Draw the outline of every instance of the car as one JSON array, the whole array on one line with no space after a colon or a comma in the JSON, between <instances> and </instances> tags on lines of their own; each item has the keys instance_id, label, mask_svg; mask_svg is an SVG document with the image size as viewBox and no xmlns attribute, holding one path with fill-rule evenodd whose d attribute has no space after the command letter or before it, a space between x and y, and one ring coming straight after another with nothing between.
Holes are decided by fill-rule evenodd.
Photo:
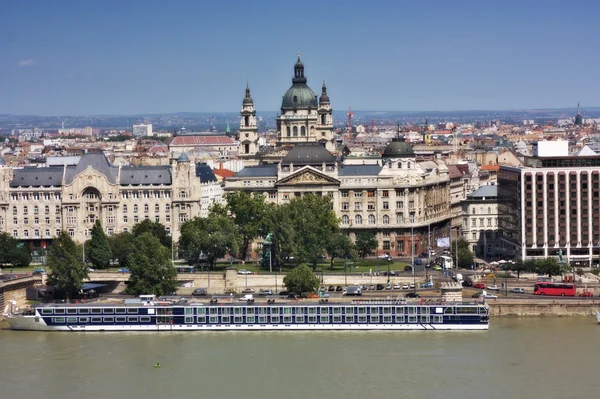
<instances>
[{"instance_id":1,"label":"car","mask_svg":"<svg viewBox=\"0 0 600 399\"><path fill-rule=\"evenodd\" d=\"M392 258L389 254L382 254L384 255L380 255L377 257L378 259L389 260L387 261L392 260Z\"/></svg>"},{"instance_id":2,"label":"car","mask_svg":"<svg viewBox=\"0 0 600 399\"><path fill-rule=\"evenodd\" d=\"M417 293L413 292L410 292L405 295L406 298L421 298L421 295Z\"/></svg>"},{"instance_id":3,"label":"car","mask_svg":"<svg viewBox=\"0 0 600 399\"><path fill-rule=\"evenodd\" d=\"M329 286L328 289L329 292L331 292L335 291L335 286Z\"/></svg>"},{"instance_id":4,"label":"car","mask_svg":"<svg viewBox=\"0 0 600 399\"><path fill-rule=\"evenodd\" d=\"M437 265L435 265L431 268L436 271L442 271L442 267L441 266L436 264Z\"/></svg>"},{"instance_id":5,"label":"car","mask_svg":"<svg viewBox=\"0 0 600 399\"><path fill-rule=\"evenodd\" d=\"M342 292L344 289L344 287L342 286L337 286L336 288L336 292Z\"/></svg>"},{"instance_id":6,"label":"car","mask_svg":"<svg viewBox=\"0 0 600 399\"><path fill-rule=\"evenodd\" d=\"M33 274L39 274L46 273L46 270L43 268L39 268L39 267L34 269Z\"/></svg>"},{"instance_id":7,"label":"car","mask_svg":"<svg viewBox=\"0 0 600 399\"><path fill-rule=\"evenodd\" d=\"M238 274L243 275L248 275L252 274L252 272L245 269L240 269L239 271L238 269Z\"/></svg>"},{"instance_id":8,"label":"car","mask_svg":"<svg viewBox=\"0 0 600 399\"><path fill-rule=\"evenodd\" d=\"M386 284L385 288L386 290L390 290L392 289L392 285L389 283L387 284Z\"/></svg>"},{"instance_id":9,"label":"car","mask_svg":"<svg viewBox=\"0 0 600 399\"><path fill-rule=\"evenodd\" d=\"M476 292L478 293L475 293L470 297L474 298L478 298L482 297L482 293L480 292Z\"/></svg>"},{"instance_id":10,"label":"car","mask_svg":"<svg viewBox=\"0 0 600 399\"><path fill-rule=\"evenodd\" d=\"M404 269L405 272L411 272L413 271L413 267L411 266L405 266Z\"/></svg>"},{"instance_id":11,"label":"car","mask_svg":"<svg viewBox=\"0 0 600 399\"><path fill-rule=\"evenodd\" d=\"M513 288L509 291L512 293L524 294L525 292L523 288Z\"/></svg>"},{"instance_id":12,"label":"car","mask_svg":"<svg viewBox=\"0 0 600 399\"><path fill-rule=\"evenodd\" d=\"M376 288L374 284L370 284L368 288L370 290L375 290L375 288Z\"/></svg>"},{"instance_id":13,"label":"car","mask_svg":"<svg viewBox=\"0 0 600 399\"><path fill-rule=\"evenodd\" d=\"M593 293L588 291L582 293L578 296L583 297L593 297Z\"/></svg>"},{"instance_id":14,"label":"car","mask_svg":"<svg viewBox=\"0 0 600 399\"><path fill-rule=\"evenodd\" d=\"M393 287L393 289L400 289L401 287L402 286L398 283L395 283Z\"/></svg>"},{"instance_id":15,"label":"car","mask_svg":"<svg viewBox=\"0 0 600 399\"><path fill-rule=\"evenodd\" d=\"M415 258L414 264L417 265L422 265L423 263L422 259L421 258L417 258L416 260Z\"/></svg>"},{"instance_id":16,"label":"car","mask_svg":"<svg viewBox=\"0 0 600 399\"><path fill-rule=\"evenodd\" d=\"M423 288L433 288L433 286L434 286L432 282L428 282L421 284L420 287Z\"/></svg>"},{"instance_id":17,"label":"car","mask_svg":"<svg viewBox=\"0 0 600 399\"><path fill-rule=\"evenodd\" d=\"M461 281L463 282L461 283L463 287L471 287L473 286L473 282L470 280L463 280L465 281Z\"/></svg>"},{"instance_id":18,"label":"car","mask_svg":"<svg viewBox=\"0 0 600 399\"><path fill-rule=\"evenodd\" d=\"M486 287L487 286L483 283L476 283L475 285L474 283L472 287L478 289L485 289Z\"/></svg>"},{"instance_id":19,"label":"car","mask_svg":"<svg viewBox=\"0 0 600 399\"><path fill-rule=\"evenodd\" d=\"M405 282L402 286L402 289L408 289L409 287L410 286L406 283Z\"/></svg>"},{"instance_id":20,"label":"car","mask_svg":"<svg viewBox=\"0 0 600 399\"><path fill-rule=\"evenodd\" d=\"M89 272L95 272L96 270L92 268L88 267L87 270Z\"/></svg>"},{"instance_id":21,"label":"car","mask_svg":"<svg viewBox=\"0 0 600 399\"><path fill-rule=\"evenodd\" d=\"M382 284L377 284L376 286L376 290L384 290L384 285Z\"/></svg>"},{"instance_id":22,"label":"car","mask_svg":"<svg viewBox=\"0 0 600 399\"><path fill-rule=\"evenodd\" d=\"M204 288L197 288L192 292L192 296L206 296L207 294L206 289Z\"/></svg>"},{"instance_id":23,"label":"car","mask_svg":"<svg viewBox=\"0 0 600 399\"><path fill-rule=\"evenodd\" d=\"M253 293L256 291L252 288L246 288L241 292L247 294Z\"/></svg>"},{"instance_id":24,"label":"car","mask_svg":"<svg viewBox=\"0 0 600 399\"><path fill-rule=\"evenodd\" d=\"M300 298L298 297L300 296L295 293L288 293L286 297L288 299L295 299Z\"/></svg>"},{"instance_id":25,"label":"car","mask_svg":"<svg viewBox=\"0 0 600 399\"><path fill-rule=\"evenodd\" d=\"M117 270L119 271L118 272L124 273L128 273L131 271L127 268L121 268Z\"/></svg>"},{"instance_id":26,"label":"car","mask_svg":"<svg viewBox=\"0 0 600 399\"><path fill-rule=\"evenodd\" d=\"M361 288L363 291L368 290L368 286L364 284L360 286L362 287Z\"/></svg>"},{"instance_id":27,"label":"car","mask_svg":"<svg viewBox=\"0 0 600 399\"><path fill-rule=\"evenodd\" d=\"M414 283L410 283L410 288L413 289L415 288L415 284Z\"/></svg>"},{"instance_id":28,"label":"car","mask_svg":"<svg viewBox=\"0 0 600 399\"><path fill-rule=\"evenodd\" d=\"M497 296L493 294L486 293L482 293L481 297L485 298L486 299L497 299Z\"/></svg>"},{"instance_id":29,"label":"car","mask_svg":"<svg viewBox=\"0 0 600 399\"><path fill-rule=\"evenodd\" d=\"M498 286L494 284L495 285L488 286L487 289L490 290L495 291L499 291L500 287L498 287Z\"/></svg>"}]
</instances>

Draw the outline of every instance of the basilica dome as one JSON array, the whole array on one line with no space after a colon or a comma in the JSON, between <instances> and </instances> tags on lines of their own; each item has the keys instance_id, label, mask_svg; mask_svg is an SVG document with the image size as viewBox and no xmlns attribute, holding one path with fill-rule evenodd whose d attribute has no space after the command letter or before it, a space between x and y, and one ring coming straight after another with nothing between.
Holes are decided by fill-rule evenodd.
<instances>
[{"instance_id":1,"label":"basilica dome","mask_svg":"<svg viewBox=\"0 0 600 399\"><path fill-rule=\"evenodd\" d=\"M388 144L385 148L382 156L386 158L396 158L411 157L415 157L414 151L411 145L407 143L402 139L394 138L391 143Z\"/></svg>"},{"instance_id":2,"label":"basilica dome","mask_svg":"<svg viewBox=\"0 0 600 399\"><path fill-rule=\"evenodd\" d=\"M292 85L286 92L283 97L281 110L284 111L298 109L316 109L318 106L317 97L307 84L307 79L304 75L304 66L298 55L298 59L294 67L294 76L292 80Z\"/></svg>"}]
</instances>

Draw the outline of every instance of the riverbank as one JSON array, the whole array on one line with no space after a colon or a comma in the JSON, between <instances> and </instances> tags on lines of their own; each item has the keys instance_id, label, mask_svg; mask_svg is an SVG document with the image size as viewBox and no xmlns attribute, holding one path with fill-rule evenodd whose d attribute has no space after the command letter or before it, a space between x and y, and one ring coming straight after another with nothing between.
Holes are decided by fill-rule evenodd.
<instances>
[{"instance_id":1,"label":"riverbank","mask_svg":"<svg viewBox=\"0 0 600 399\"><path fill-rule=\"evenodd\" d=\"M505 317L509 316L518 317L544 317L548 316L553 317L582 316L596 315L596 311L600 310L600 300L591 298L578 300L564 299L500 299L489 301L490 309L490 317Z\"/></svg>"}]
</instances>

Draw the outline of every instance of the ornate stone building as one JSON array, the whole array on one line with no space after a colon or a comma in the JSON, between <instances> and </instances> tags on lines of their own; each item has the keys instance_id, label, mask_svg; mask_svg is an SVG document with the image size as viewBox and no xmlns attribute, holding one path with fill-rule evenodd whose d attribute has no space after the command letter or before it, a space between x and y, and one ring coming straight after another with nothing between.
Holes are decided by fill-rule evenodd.
<instances>
[{"instance_id":1,"label":"ornate stone building","mask_svg":"<svg viewBox=\"0 0 600 399\"><path fill-rule=\"evenodd\" d=\"M185 153L169 166L148 166L130 167L111 165L102 153L88 153L83 155L77 164L47 167L15 169L0 165L0 230L30 243L33 248L43 247L62 230L67 231L77 241L81 242L90 237L92 225L99 219L108 235L129 231L133 225L146 219L160 222L178 238L181 223L195 216L207 216L209 205L222 200L222 189L210 167L205 164L192 164Z\"/></svg>"}]
</instances>

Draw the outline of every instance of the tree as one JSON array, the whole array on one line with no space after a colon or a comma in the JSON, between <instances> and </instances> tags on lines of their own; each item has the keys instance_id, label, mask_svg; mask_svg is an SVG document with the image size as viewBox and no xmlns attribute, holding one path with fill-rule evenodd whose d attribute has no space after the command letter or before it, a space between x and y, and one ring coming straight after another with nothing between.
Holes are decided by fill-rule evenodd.
<instances>
[{"instance_id":1,"label":"tree","mask_svg":"<svg viewBox=\"0 0 600 399\"><path fill-rule=\"evenodd\" d=\"M164 225L159 222L154 222L148 219L146 219L136 224L132 228L132 232L133 236L138 237L145 233L149 233L158 239L162 245L168 248L171 248L172 240L171 236L167 231Z\"/></svg>"},{"instance_id":2,"label":"tree","mask_svg":"<svg viewBox=\"0 0 600 399\"><path fill-rule=\"evenodd\" d=\"M553 276L561 275L563 271L561 265L556 258L543 258L536 261L537 272L541 274L547 274L550 278Z\"/></svg>"},{"instance_id":3,"label":"tree","mask_svg":"<svg viewBox=\"0 0 600 399\"><path fill-rule=\"evenodd\" d=\"M286 258L296 257L298 244L295 238L296 234L291 216L286 207L274 204L270 204L268 207L266 222L267 227L271 234L272 244L272 252L271 253L273 265L279 266L281 271L281 266Z\"/></svg>"},{"instance_id":4,"label":"tree","mask_svg":"<svg viewBox=\"0 0 600 399\"><path fill-rule=\"evenodd\" d=\"M329 236L328 240L325 247L326 251L330 258L330 269L333 269L334 258L352 258L352 251L354 246L348 235L339 232Z\"/></svg>"},{"instance_id":5,"label":"tree","mask_svg":"<svg viewBox=\"0 0 600 399\"><path fill-rule=\"evenodd\" d=\"M180 250L181 254L192 263L196 263L205 258L210 267L214 267L217 259L224 257L227 253L234 254L238 251L240 239L237 228L233 221L228 217L212 211L206 218L197 217L183 223L180 230L181 234L179 242Z\"/></svg>"},{"instance_id":6,"label":"tree","mask_svg":"<svg viewBox=\"0 0 600 399\"><path fill-rule=\"evenodd\" d=\"M241 237L241 243L240 254L242 259L246 259L249 245L252 240L260 235L266 235L265 222L267 207L264 195L256 193L251 194L241 191L236 191L225 194L226 204L223 210L232 217L239 230Z\"/></svg>"},{"instance_id":7,"label":"tree","mask_svg":"<svg viewBox=\"0 0 600 399\"><path fill-rule=\"evenodd\" d=\"M0 233L0 265L7 264L11 264L16 267L21 267L28 266L31 261L31 254L27 246L7 233Z\"/></svg>"},{"instance_id":8,"label":"tree","mask_svg":"<svg viewBox=\"0 0 600 399\"><path fill-rule=\"evenodd\" d=\"M320 281L309 267L305 265L301 265L296 267L287 273L283 280L283 282L289 291L296 293L302 293L315 292L318 288L320 284Z\"/></svg>"},{"instance_id":9,"label":"tree","mask_svg":"<svg viewBox=\"0 0 600 399\"><path fill-rule=\"evenodd\" d=\"M123 267L126 266L128 258L131 252L134 245L134 241L135 237L130 233L126 232L123 232L118 234L108 237L108 241L111 248L112 258L114 260L118 260L119 266Z\"/></svg>"},{"instance_id":10,"label":"tree","mask_svg":"<svg viewBox=\"0 0 600 399\"><path fill-rule=\"evenodd\" d=\"M159 239L147 232L134 239L131 253L128 257L127 265L130 271L130 279L125 292L132 295L153 294L158 296L165 295L169 295L176 291L177 283L177 272L171 261L169 249L162 245Z\"/></svg>"},{"instance_id":11,"label":"tree","mask_svg":"<svg viewBox=\"0 0 600 399\"><path fill-rule=\"evenodd\" d=\"M460 237L456 240L452 241L451 246L451 254L453 259L457 259L457 249L458 251L458 268L463 268L470 269L473 263L474 257L472 252L469 247L469 243L462 237Z\"/></svg>"},{"instance_id":12,"label":"tree","mask_svg":"<svg viewBox=\"0 0 600 399\"><path fill-rule=\"evenodd\" d=\"M373 250L377 249L378 245L378 241L374 234L370 232L361 232L357 234L355 243L356 249L360 257L364 259L367 255L371 254Z\"/></svg>"},{"instance_id":13,"label":"tree","mask_svg":"<svg viewBox=\"0 0 600 399\"><path fill-rule=\"evenodd\" d=\"M577 268L576 270L576 274L580 277L582 277L584 274L584 272L582 268Z\"/></svg>"},{"instance_id":14,"label":"tree","mask_svg":"<svg viewBox=\"0 0 600 399\"><path fill-rule=\"evenodd\" d=\"M87 257L94 266L94 267L99 268L108 267L112 258L112 252L109 243L101 225L100 220L97 219L92 229L89 253Z\"/></svg>"},{"instance_id":15,"label":"tree","mask_svg":"<svg viewBox=\"0 0 600 399\"><path fill-rule=\"evenodd\" d=\"M536 270L535 269L535 261L529 260L528 260L524 262L522 260L518 260L513 263L509 263L508 266L508 270L509 270L517 272L517 278L520 278L520 274L524 272L528 272Z\"/></svg>"},{"instance_id":16,"label":"tree","mask_svg":"<svg viewBox=\"0 0 600 399\"><path fill-rule=\"evenodd\" d=\"M77 245L66 231L62 231L53 242L49 249L47 259L47 264L49 271L47 283L65 294L69 299L81 290L84 281L88 276L88 271L86 266L77 255Z\"/></svg>"}]
</instances>

